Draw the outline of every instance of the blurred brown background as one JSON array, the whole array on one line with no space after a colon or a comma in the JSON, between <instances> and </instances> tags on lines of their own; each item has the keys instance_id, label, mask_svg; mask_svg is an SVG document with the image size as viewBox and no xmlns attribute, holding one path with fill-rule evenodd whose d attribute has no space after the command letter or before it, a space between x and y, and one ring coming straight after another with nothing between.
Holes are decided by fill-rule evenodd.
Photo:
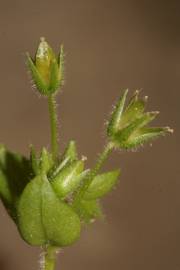
<instances>
[{"instance_id":1,"label":"blurred brown background","mask_svg":"<svg viewBox=\"0 0 180 270\"><path fill-rule=\"evenodd\" d=\"M66 84L62 94L58 96L61 140L63 148L68 139L74 138L78 143L79 153L88 156L87 166L93 165L97 152L101 151L105 138L105 120L108 116L113 104L124 88L128 88L132 91L136 89L143 89L142 95L149 95L149 110L160 110L161 114L155 122L158 125L169 125L176 130L173 136L168 136L154 143L152 147L147 146L142 150L132 153L114 153L105 166L110 169L122 167L122 175L118 189L109 195L104 201L104 206L107 217L105 224L100 221L85 230L82 234L81 240L74 246L66 249L60 255L57 269L68 270L72 269L85 270L108 269L137 270L180 270L180 191L179 139L180 126L179 121L180 83L180 1L161 1L75 0L36 1L14 0L0 0L0 121L1 125L0 140L13 150L28 154L28 144L32 143L38 148L49 145L49 126L46 100L39 98L31 88L25 65L24 52L28 51L34 55L40 36L45 36L54 48L58 51L60 43L64 42L66 53ZM39 249L30 247L21 240L12 221L11 221L0 203L0 270L8 270L23 269L29 270L38 269Z\"/></svg>"}]
</instances>

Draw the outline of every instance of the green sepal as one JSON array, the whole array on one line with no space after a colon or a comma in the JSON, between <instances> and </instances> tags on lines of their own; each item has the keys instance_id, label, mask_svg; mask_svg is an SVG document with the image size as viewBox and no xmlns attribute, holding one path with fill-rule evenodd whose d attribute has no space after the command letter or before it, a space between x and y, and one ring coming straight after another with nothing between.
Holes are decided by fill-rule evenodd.
<instances>
[{"instance_id":1,"label":"green sepal","mask_svg":"<svg viewBox=\"0 0 180 270\"><path fill-rule=\"evenodd\" d=\"M103 215L100 204L98 200L80 200L74 207L74 209L79 216L82 222L86 223L87 224L94 222L96 218L102 218L103 216Z\"/></svg>"},{"instance_id":2,"label":"green sepal","mask_svg":"<svg viewBox=\"0 0 180 270\"><path fill-rule=\"evenodd\" d=\"M32 169L35 175L39 174L39 159L37 157L35 149L33 145L30 145L30 161Z\"/></svg>"},{"instance_id":3,"label":"green sepal","mask_svg":"<svg viewBox=\"0 0 180 270\"><path fill-rule=\"evenodd\" d=\"M58 65L56 59L53 59L49 68L50 72L49 84L48 89L48 94L52 94L56 92L58 89L60 85L60 78Z\"/></svg>"},{"instance_id":4,"label":"green sepal","mask_svg":"<svg viewBox=\"0 0 180 270\"><path fill-rule=\"evenodd\" d=\"M47 174L49 172L53 165L53 161L52 156L46 149L47 148L43 147L40 157L39 168L41 172Z\"/></svg>"},{"instance_id":5,"label":"green sepal","mask_svg":"<svg viewBox=\"0 0 180 270\"><path fill-rule=\"evenodd\" d=\"M76 146L76 145L75 141L71 140L66 147L64 152L61 157L58 165L54 165L56 166L51 170L49 174L49 178L52 179L56 177L56 175L58 175L61 170L69 165L74 161L77 161L78 159L77 151Z\"/></svg>"},{"instance_id":6,"label":"green sepal","mask_svg":"<svg viewBox=\"0 0 180 270\"><path fill-rule=\"evenodd\" d=\"M70 162L77 160L78 158L76 143L74 140L73 140L69 141L69 142L62 156L62 160L66 159L67 158L68 158Z\"/></svg>"},{"instance_id":7,"label":"green sepal","mask_svg":"<svg viewBox=\"0 0 180 270\"><path fill-rule=\"evenodd\" d=\"M64 51L64 46L62 45L61 44L60 51L58 59L59 72L60 80L60 87L64 85L64 60L65 56Z\"/></svg>"},{"instance_id":8,"label":"green sepal","mask_svg":"<svg viewBox=\"0 0 180 270\"><path fill-rule=\"evenodd\" d=\"M168 131L169 133L169 128L150 127L149 127L145 128L142 128L140 129L135 133L131 136L129 138L127 142L126 143L126 148L135 148L155 139L166 134Z\"/></svg>"},{"instance_id":9,"label":"green sepal","mask_svg":"<svg viewBox=\"0 0 180 270\"><path fill-rule=\"evenodd\" d=\"M66 166L51 180L51 184L54 189L56 193L60 198L64 198L65 197L69 194L75 191L84 177L84 175L80 173L82 173L84 167L84 163L81 159L80 161L75 161Z\"/></svg>"},{"instance_id":10,"label":"green sepal","mask_svg":"<svg viewBox=\"0 0 180 270\"><path fill-rule=\"evenodd\" d=\"M42 173L48 174L49 172L52 168L54 164L52 157L52 154L48 152L46 148L44 147L43 147L39 157L38 158L35 149L33 145L30 145L30 161L32 169L35 175Z\"/></svg>"},{"instance_id":11,"label":"green sepal","mask_svg":"<svg viewBox=\"0 0 180 270\"><path fill-rule=\"evenodd\" d=\"M135 94L130 101L122 116L121 120L119 124L119 129L121 129L125 127L130 124L130 123L136 119L141 117L143 114L146 102L145 103L145 99L138 99L138 97L139 91L136 91Z\"/></svg>"},{"instance_id":12,"label":"green sepal","mask_svg":"<svg viewBox=\"0 0 180 270\"><path fill-rule=\"evenodd\" d=\"M13 153L6 150L5 146L1 146L0 149L0 199L1 197L3 203L11 217L15 220L16 220L16 205L23 190L26 185L29 181L31 177L34 177L34 174L32 170L30 162L24 157L18 154Z\"/></svg>"},{"instance_id":13,"label":"green sepal","mask_svg":"<svg viewBox=\"0 0 180 270\"><path fill-rule=\"evenodd\" d=\"M123 112L126 99L126 97L128 93L128 89L126 90L125 90L123 94L119 99L112 113L111 118L108 124L107 130L107 134L110 136L111 136L116 133L119 129L119 127L121 119Z\"/></svg>"},{"instance_id":14,"label":"green sepal","mask_svg":"<svg viewBox=\"0 0 180 270\"><path fill-rule=\"evenodd\" d=\"M23 192L20 199L17 210L18 212L18 227L21 234L24 240L31 245L40 246L48 244L61 247L71 245L78 239L80 235L80 231L81 227L79 218L75 212L73 211L71 207L59 200L51 186L46 176L38 176L31 181L26 187Z\"/></svg>"},{"instance_id":15,"label":"green sepal","mask_svg":"<svg viewBox=\"0 0 180 270\"><path fill-rule=\"evenodd\" d=\"M118 178L120 174L120 170L115 170L103 174L97 175L93 180L85 193L83 197L86 200L93 200L102 197L111 191L112 189L117 183Z\"/></svg>"},{"instance_id":16,"label":"green sepal","mask_svg":"<svg viewBox=\"0 0 180 270\"><path fill-rule=\"evenodd\" d=\"M133 138L133 133L137 131L139 129L145 126L150 122L157 116L157 112L153 112L149 113L146 113L144 114L140 117L136 119L128 125L128 126L121 130L116 133L112 138L112 139L115 144L116 145L123 148L128 148L128 145L126 145L129 137Z\"/></svg>"},{"instance_id":17,"label":"green sepal","mask_svg":"<svg viewBox=\"0 0 180 270\"><path fill-rule=\"evenodd\" d=\"M28 53L26 54L27 58L27 64L29 69L31 73L31 75L36 87L41 94L43 95L47 95L48 93L48 86L44 81L41 75L37 69L34 63Z\"/></svg>"}]
</instances>

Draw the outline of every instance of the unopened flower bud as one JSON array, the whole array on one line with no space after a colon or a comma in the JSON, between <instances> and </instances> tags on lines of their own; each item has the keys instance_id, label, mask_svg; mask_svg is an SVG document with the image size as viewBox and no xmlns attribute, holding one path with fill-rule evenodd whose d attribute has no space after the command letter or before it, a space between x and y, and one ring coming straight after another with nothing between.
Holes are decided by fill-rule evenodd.
<instances>
[{"instance_id":1,"label":"unopened flower bud","mask_svg":"<svg viewBox=\"0 0 180 270\"><path fill-rule=\"evenodd\" d=\"M58 57L56 57L52 49L49 45L45 40L44 38L41 38L34 60L27 54L27 59L28 67L31 73L33 81L34 81L36 87L40 93L46 96L47 96L56 92L63 84L64 78L63 74L64 68L64 57L63 46L61 46L60 52Z\"/></svg>"}]
</instances>

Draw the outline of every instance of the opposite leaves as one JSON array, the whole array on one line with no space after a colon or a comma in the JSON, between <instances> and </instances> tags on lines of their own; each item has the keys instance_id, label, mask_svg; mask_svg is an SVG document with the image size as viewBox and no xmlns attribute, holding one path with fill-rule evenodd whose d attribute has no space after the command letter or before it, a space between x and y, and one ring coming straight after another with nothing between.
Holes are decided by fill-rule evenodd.
<instances>
[{"instance_id":1,"label":"opposite leaves","mask_svg":"<svg viewBox=\"0 0 180 270\"><path fill-rule=\"evenodd\" d=\"M39 176L33 179L26 187L21 196L18 206L17 210L18 216L18 224L19 230L22 236L29 244L38 246L42 245L49 244L62 247L70 245L78 239L80 234L80 221L76 213L65 203L59 200L52 188L50 184L45 175L43 176Z\"/></svg>"}]
</instances>

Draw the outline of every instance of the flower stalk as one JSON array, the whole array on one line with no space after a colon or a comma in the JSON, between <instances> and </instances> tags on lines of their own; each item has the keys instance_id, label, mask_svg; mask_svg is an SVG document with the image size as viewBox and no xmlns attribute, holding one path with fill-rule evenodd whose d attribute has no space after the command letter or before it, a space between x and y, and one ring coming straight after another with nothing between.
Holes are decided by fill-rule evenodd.
<instances>
[{"instance_id":1,"label":"flower stalk","mask_svg":"<svg viewBox=\"0 0 180 270\"><path fill-rule=\"evenodd\" d=\"M53 160L56 161L58 157L59 153L59 149L58 134L58 120L56 108L56 103L55 96L51 94L51 95L48 96L48 106L50 119L51 137L51 148Z\"/></svg>"},{"instance_id":2,"label":"flower stalk","mask_svg":"<svg viewBox=\"0 0 180 270\"><path fill-rule=\"evenodd\" d=\"M79 203L80 200L84 198L83 197L85 193L89 187L95 177L109 156L114 147L112 143L110 142L106 144L102 152L98 157L95 165L93 169L92 169L84 180L84 185L82 185L80 190L77 193L74 200L73 204L76 208L76 204Z\"/></svg>"}]
</instances>

